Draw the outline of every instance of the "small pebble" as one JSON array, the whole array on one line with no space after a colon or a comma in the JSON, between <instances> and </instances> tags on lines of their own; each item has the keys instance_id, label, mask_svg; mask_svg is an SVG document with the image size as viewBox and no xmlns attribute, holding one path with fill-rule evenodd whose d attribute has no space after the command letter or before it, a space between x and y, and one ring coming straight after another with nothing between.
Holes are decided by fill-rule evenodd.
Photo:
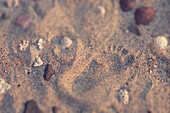
<instances>
[{"instance_id":1,"label":"small pebble","mask_svg":"<svg viewBox=\"0 0 170 113\"><path fill-rule=\"evenodd\" d=\"M44 78L47 82L48 81L52 78L50 77L55 74L55 72L51 65L49 64L47 64L44 70Z\"/></svg>"},{"instance_id":2,"label":"small pebble","mask_svg":"<svg viewBox=\"0 0 170 113\"><path fill-rule=\"evenodd\" d=\"M158 48L163 49L167 47L168 45L168 41L166 37L162 36L159 36L155 38L154 41L154 46Z\"/></svg>"},{"instance_id":3,"label":"small pebble","mask_svg":"<svg viewBox=\"0 0 170 113\"><path fill-rule=\"evenodd\" d=\"M2 18L4 20L8 19L9 17L10 19L10 15L7 13L1 13L0 11L0 18Z\"/></svg>"},{"instance_id":4,"label":"small pebble","mask_svg":"<svg viewBox=\"0 0 170 113\"><path fill-rule=\"evenodd\" d=\"M32 18L31 15L27 14L20 14L17 18L15 22L15 25L18 26L19 26L23 29L25 29L29 27L32 22Z\"/></svg>"},{"instance_id":5,"label":"small pebble","mask_svg":"<svg viewBox=\"0 0 170 113\"><path fill-rule=\"evenodd\" d=\"M4 93L11 88L11 85L7 83L1 78L0 79L0 95Z\"/></svg>"},{"instance_id":6,"label":"small pebble","mask_svg":"<svg viewBox=\"0 0 170 113\"><path fill-rule=\"evenodd\" d=\"M120 89L118 93L119 99L120 102L124 104L128 104L129 102L129 94L127 90L125 89Z\"/></svg>"},{"instance_id":7,"label":"small pebble","mask_svg":"<svg viewBox=\"0 0 170 113\"><path fill-rule=\"evenodd\" d=\"M62 38L60 42L62 50L63 49L65 49L71 46L72 45L72 41L69 37L65 36L66 37Z\"/></svg>"},{"instance_id":8,"label":"small pebble","mask_svg":"<svg viewBox=\"0 0 170 113\"><path fill-rule=\"evenodd\" d=\"M43 63L41 59L37 56L35 58L34 67L40 66L44 64Z\"/></svg>"},{"instance_id":9,"label":"small pebble","mask_svg":"<svg viewBox=\"0 0 170 113\"><path fill-rule=\"evenodd\" d=\"M105 11L106 12L104 7L102 6L97 6L95 10L95 12L103 16L105 15Z\"/></svg>"},{"instance_id":10,"label":"small pebble","mask_svg":"<svg viewBox=\"0 0 170 113\"><path fill-rule=\"evenodd\" d=\"M42 113L42 112L39 108L37 104L34 100L31 100L27 102L26 101L24 113Z\"/></svg>"},{"instance_id":11,"label":"small pebble","mask_svg":"<svg viewBox=\"0 0 170 113\"><path fill-rule=\"evenodd\" d=\"M120 0L120 5L122 10L124 11L128 11L132 9L133 9L133 8L135 4L136 0Z\"/></svg>"},{"instance_id":12,"label":"small pebble","mask_svg":"<svg viewBox=\"0 0 170 113\"><path fill-rule=\"evenodd\" d=\"M149 7L140 7L142 8L138 8L135 12L135 18L136 24L139 24L137 25L141 24L146 25L150 23L154 17L155 13L155 10L153 8Z\"/></svg>"},{"instance_id":13,"label":"small pebble","mask_svg":"<svg viewBox=\"0 0 170 113\"><path fill-rule=\"evenodd\" d=\"M132 33L137 34L135 35L140 36L140 28L136 25L130 25L128 28L128 30Z\"/></svg>"}]
</instances>

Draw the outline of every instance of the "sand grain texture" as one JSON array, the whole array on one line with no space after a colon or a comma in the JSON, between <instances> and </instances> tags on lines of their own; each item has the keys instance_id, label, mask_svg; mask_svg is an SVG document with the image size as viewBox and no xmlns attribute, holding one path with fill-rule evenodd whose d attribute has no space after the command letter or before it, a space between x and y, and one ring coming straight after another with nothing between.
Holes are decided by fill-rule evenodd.
<instances>
[{"instance_id":1,"label":"sand grain texture","mask_svg":"<svg viewBox=\"0 0 170 113\"><path fill-rule=\"evenodd\" d=\"M169 43L170 43L169 18L168 12L170 11L168 0L136 0L135 5L127 11L122 11L121 5L119 0L109 0L105 1L91 0L48 0L34 0L30 1L24 0L19 0L17 6L8 7L3 4L4 2L0 1L0 78L12 86L11 88L0 95L0 113L24 113L33 107L37 112L48 113L168 113L169 109L169 92L170 80L169 76L170 58L169 54L170 50ZM141 7L152 7L155 12L154 18L145 25L140 24L136 26L135 15L135 10ZM159 36L167 37L166 49L155 49L152 43L154 39ZM16 18L21 14L28 14L32 19L25 20ZM42 65L34 66L36 56L42 60ZM96 12L96 7L100 7L100 11ZM62 41L67 36L69 39ZM24 46L24 41L29 42ZM3 15L11 15L7 18ZM40 44L38 40L42 40ZM17 24L14 22L17 20ZM123 93L119 91L125 91Z\"/></svg>"}]
</instances>

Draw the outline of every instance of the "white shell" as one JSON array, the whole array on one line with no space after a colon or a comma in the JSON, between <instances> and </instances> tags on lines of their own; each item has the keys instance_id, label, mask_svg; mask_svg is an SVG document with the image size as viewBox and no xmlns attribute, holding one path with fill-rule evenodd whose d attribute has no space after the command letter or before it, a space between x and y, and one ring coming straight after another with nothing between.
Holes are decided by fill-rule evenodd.
<instances>
[{"instance_id":1,"label":"white shell","mask_svg":"<svg viewBox=\"0 0 170 113\"><path fill-rule=\"evenodd\" d=\"M20 51L25 51L26 49L29 45L29 41L23 41L23 43L18 45L20 46L19 47Z\"/></svg>"},{"instance_id":2,"label":"white shell","mask_svg":"<svg viewBox=\"0 0 170 113\"><path fill-rule=\"evenodd\" d=\"M1 78L0 79L0 94L6 93L4 92L8 90L11 88L11 85L7 83Z\"/></svg>"},{"instance_id":3,"label":"white shell","mask_svg":"<svg viewBox=\"0 0 170 113\"><path fill-rule=\"evenodd\" d=\"M72 40L68 37L65 36L62 40L61 38L61 48L64 49L70 47L72 44Z\"/></svg>"},{"instance_id":4,"label":"white shell","mask_svg":"<svg viewBox=\"0 0 170 113\"><path fill-rule=\"evenodd\" d=\"M97 6L95 10L95 12L103 16L105 15L105 11L106 12L104 7L102 6Z\"/></svg>"},{"instance_id":5,"label":"white shell","mask_svg":"<svg viewBox=\"0 0 170 113\"><path fill-rule=\"evenodd\" d=\"M42 39L43 38L39 39L37 44L40 51L41 50L43 49L43 44L46 42Z\"/></svg>"},{"instance_id":6,"label":"white shell","mask_svg":"<svg viewBox=\"0 0 170 113\"><path fill-rule=\"evenodd\" d=\"M120 89L119 93L118 91L119 98L121 103L126 104L130 103L129 102L129 94L127 90L125 89Z\"/></svg>"},{"instance_id":7,"label":"white shell","mask_svg":"<svg viewBox=\"0 0 170 113\"><path fill-rule=\"evenodd\" d=\"M155 38L154 41L154 46L159 48L162 49L166 48L168 45L168 39L167 41L166 37L162 36L159 36Z\"/></svg>"},{"instance_id":8,"label":"white shell","mask_svg":"<svg viewBox=\"0 0 170 113\"><path fill-rule=\"evenodd\" d=\"M34 67L40 66L44 64L43 63L41 59L37 56L35 58Z\"/></svg>"}]
</instances>

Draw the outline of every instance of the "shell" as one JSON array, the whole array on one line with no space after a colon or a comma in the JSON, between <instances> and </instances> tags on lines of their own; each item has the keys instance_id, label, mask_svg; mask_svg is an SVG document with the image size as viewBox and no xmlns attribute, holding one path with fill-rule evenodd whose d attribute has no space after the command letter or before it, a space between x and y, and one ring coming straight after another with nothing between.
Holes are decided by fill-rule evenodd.
<instances>
[{"instance_id":1,"label":"shell","mask_svg":"<svg viewBox=\"0 0 170 113\"><path fill-rule=\"evenodd\" d=\"M7 83L1 78L0 79L0 94L6 93L4 92L8 90L11 88L11 85Z\"/></svg>"},{"instance_id":2,"label":"shell","mask_svg":"<svg viewBox=\"0 0 170 113\"><path fill-rule=\"evenodd\" d=\"M102 6L97 6L95 10L95 12L102 15L103 16L104 16L106 11L104 7Z\"/></svg>"},{"instance_id":3,"label":"shell","mask_svg":"<svg viewBox=\"0 0 170 113\"><path fill-rule=\"evenodd\" d=\"M37 56L35 58L34 67L40 66L44 64L43 63L41 59Z\"/></svg>"},{"instance_id":4,"label":"shell","mask_svg":"<svg viewBox=\"0 0 170 113\"><path fill-rule=\"evenodd\" d=\"M162 36L159 36L155 38L153 42L154 46L154 47L162 49L166 48L168 45L168 41L166 37Z\"/></svg>"},{"instance_id":5,"label":"shell","mask_svg":"<svg viewBox=\"0 0 170 113\"><path fill-rule=\"evenodd\" d=\"M43 44L46 42L42 39L43 38L39 39L37 44L40 51L41 50L43 49Z\"/></svg>"},{"instance_id":6,"label":"shell","mask_svg":"<svg viewBox=\"0 0 170 113\"><path fill-rule=\"evenodd\" d=\"M72 45L72 41L69 37L65 36L65 37L61 39L61 48L64 49L65 49L71 46Z\"/></svg>"},{"instance_id":7,"label":"shell","mask_svg":"<svg viewBox=\"0 0 170 113\"><path fill-rule=\"evenodd\" d=\"M128 104L129 102L129 94L127 90L125 89L120 89L118 93L119 98L120 102L124 104Z\"/></svg>"},{"instance_id":8,"label":"shell","mask_svg":"<svg viewBox=\"0 0 170 113\"><path fill-rule=\"evenodd\" d=\"M20 51L25 51L26 49L29 45L29 41L23 41L23 43L18 45L20 46L19 47Z\"/></svg>"}]
</instances>

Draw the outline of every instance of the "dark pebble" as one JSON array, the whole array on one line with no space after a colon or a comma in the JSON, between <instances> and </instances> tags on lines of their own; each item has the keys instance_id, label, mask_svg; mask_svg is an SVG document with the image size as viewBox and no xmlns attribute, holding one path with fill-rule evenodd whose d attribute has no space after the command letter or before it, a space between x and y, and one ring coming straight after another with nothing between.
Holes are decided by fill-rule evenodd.
<instances>
[{"instance_id":1,"label":"dark pebble","mask_svg":"<svg viewBox=\"0 0 170 113\"><path fill-rule=\"evenodd\" d=\"M132 9L133 9L133 8L135 4L136 0L120 0L120 5L122 10L124 11L128 11Z\"/></svg>"},{"instance_id":2,"label":"dark pebble","mask_svg":"<svg viewBox=\"0 0 170 113\"><path fill-rule=\"evenodd\" d=\"M56 73L55 72L50 64L47 64L44 70L44 78L47 82L48 81L50 80L52 75Z\"/></svg>"},{"instance_id":3,"label":"dark pebble","mask_svg":"<svg viewBox=\"0 0 170 113\"><path fill-rule=\"evenodd\" d=\"M135 35L140 36L140 28L136 25L130 25L128 28L128 30L132 33L137 34Z\"/></svg>"},{"instance_id":4,"label":"dark pebble","mask_svg":"<svg viewBox=\"0 0 170 113\"><path fill-rule=\"evenodd\" d=\"M42 112L39 108L37 104L34 100L31 100L27 102L26 101L24 113L42 113Z\"/></svg>"},{"instance_id":5,"label":"dark pebble","mask_svg":"<svg viewBox=\"0 0 170 113\"><path fill-rule=\"evenodd\" d=\"M9 17L10 19L10 15L6 13L0 13L0 18L2 18L4 20L8 19Z\"/></svg>"},{"instance_id":6,"label":"dark pebble","mask_svg":"<svg viewBox=\"0 0 170 113\"><path fill-rule=\"evenodd\" d=\"M58 107L52 107L52 113L58 113Z\"/></svg>"},{"instance_id":7,"label":"dark pebble","mask_svg":"<svg viewBox=\"0 0 170 113\"><path fill-rule=\"evenodd\" d=\"M142 8L138 8L135 12L135 18L136 24L139 24L137 25L141 24L146 25L150 23L154 17L155 13L155 10L153 8L149 7L140 7Z\"/></svg>"},{"instance_id":8,"label":"dark pebble","mask_svg":"<svg viewBox=\"0 0 170 113\"><path fill-rule=\"evenodd\" d=\"M20 14L17 18L15 22L16 27L17 26L19 26L23 29L27 29L25 28L29 27L32 22L32 18L31 15L27 14Z\"/></svg>"}]
</instances>

